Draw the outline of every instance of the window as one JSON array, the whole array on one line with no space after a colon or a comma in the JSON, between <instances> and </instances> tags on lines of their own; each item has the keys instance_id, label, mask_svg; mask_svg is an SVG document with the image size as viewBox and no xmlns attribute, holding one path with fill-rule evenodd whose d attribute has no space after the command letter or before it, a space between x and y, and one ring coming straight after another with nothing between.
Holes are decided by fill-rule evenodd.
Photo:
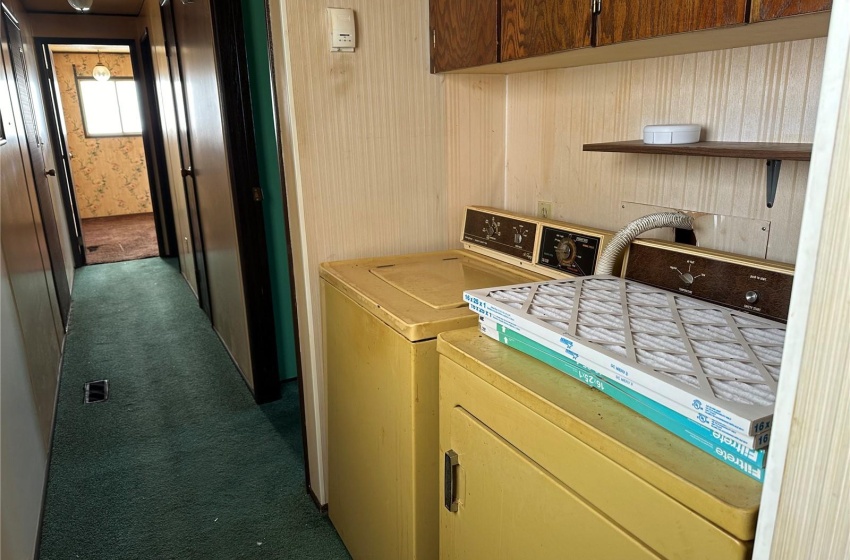
<instances>
[{"instance_id":1,"label":"window","mask_svg":"<svg viewBox=\"0 0 850 560\"><path fill-rule=\"evenodd\" d=\"M115 78L105 81L99 81L87 78L78 78L77 83L85 133L86 137L119 136L130 136L141 135L142 128L136 84L132 78Z\"/></svg>"}]
</instances>

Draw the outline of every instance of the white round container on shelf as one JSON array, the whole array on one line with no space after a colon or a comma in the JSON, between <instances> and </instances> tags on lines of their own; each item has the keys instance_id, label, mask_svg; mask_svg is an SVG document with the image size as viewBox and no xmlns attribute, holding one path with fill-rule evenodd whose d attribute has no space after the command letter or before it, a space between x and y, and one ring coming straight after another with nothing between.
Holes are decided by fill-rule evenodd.
<instances>
[{"instance_id":1,"label":"white round container on shelf","mask_svg":"<svg viewBox=\"0 0 850 560\"><path fill-rule=\"evenodd\" d=\"M677 125L648 125L644 127L643 140L645 144L687 144L699 142L701 133L701 126L694 124L681 124Z\"/></svg>"}]
</instances>

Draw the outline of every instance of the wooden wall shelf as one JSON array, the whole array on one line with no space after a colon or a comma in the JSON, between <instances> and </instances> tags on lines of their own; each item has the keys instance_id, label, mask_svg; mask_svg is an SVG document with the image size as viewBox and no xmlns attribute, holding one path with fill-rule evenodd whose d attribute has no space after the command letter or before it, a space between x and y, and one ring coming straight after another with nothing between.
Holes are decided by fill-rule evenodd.
<instances>
[{"instance_id":1,"label":"wooden wall shelf","mask_svg":"<svg viewBox=\"0 0 850 560\"><path fill-rule=\"evenodd\" d=\"M812 149L812 143L728 142L711 141L677 145L661 144L646 144L641 140L586 144L582 147L584 151L627 153L680 155L691 156L761 159L767 160L766 194L767 208L773 208L782 160L801 161L810 161Z\"/></svg>"},{"instance_id":2,"label":"wooden wall shelf","mask_svg":"<svg viewBox=\"0 0 850 560\"><path fill-rule=\"evenodd\" d=\"M584 151L636 153L738 158L755 159L769 159L803 161L807 161L811 159L812 143L775 143L753 142L728 142L710 141L687 144L672 145L668 144L644 144L642 140L587 144L583 146Z\"/></svg>"}]
</instances>

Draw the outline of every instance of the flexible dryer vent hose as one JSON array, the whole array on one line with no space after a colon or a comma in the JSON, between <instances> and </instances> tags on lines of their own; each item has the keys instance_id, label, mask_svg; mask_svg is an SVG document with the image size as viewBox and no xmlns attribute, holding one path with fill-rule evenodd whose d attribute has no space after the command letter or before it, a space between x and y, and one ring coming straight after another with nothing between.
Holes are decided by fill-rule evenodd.
<instances>
[{"instance_id":1,"label":"flexible dryer vent hose","mask_svg":"<svg viewBox=\"0 0 850 560\"><path fill-rule=\"evenodd\" d=\"M630 222L616 234L601 255L599 263L596 268L595 274L613 274L613 268L619 256L630 244L636 238L643 233L657 228L672 227L689 230L693 230L693 218L683 213L677 212L661 212L647 215Z\"/></svg>"}]
</instances>

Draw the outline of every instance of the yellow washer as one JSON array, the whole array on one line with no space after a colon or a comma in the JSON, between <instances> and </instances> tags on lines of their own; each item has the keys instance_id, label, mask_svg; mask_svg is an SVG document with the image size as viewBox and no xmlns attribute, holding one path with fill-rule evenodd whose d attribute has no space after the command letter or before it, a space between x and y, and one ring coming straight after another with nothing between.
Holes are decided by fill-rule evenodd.
<instances>
[{"instance_id":1,"label":"yellow washer","mask_svg":"<svg viewBox=\"0 0 850 560\"><path fill-rule=\"evenodd\" d=\"M435 337L441 332L475 326L478 318L463 301L464 290L515 284L593 271L596 257L610 239L608 232L527 218L488 208L467 208L462 240L466 249L461 250L326 263L321 266L325 360L328 402L328 505L330 518L355 560L428 560L438 558L439 491L438 362ZM574 251L568 259L554 260L555 251L568 242Z\"/></svg>"}]
</instances>

